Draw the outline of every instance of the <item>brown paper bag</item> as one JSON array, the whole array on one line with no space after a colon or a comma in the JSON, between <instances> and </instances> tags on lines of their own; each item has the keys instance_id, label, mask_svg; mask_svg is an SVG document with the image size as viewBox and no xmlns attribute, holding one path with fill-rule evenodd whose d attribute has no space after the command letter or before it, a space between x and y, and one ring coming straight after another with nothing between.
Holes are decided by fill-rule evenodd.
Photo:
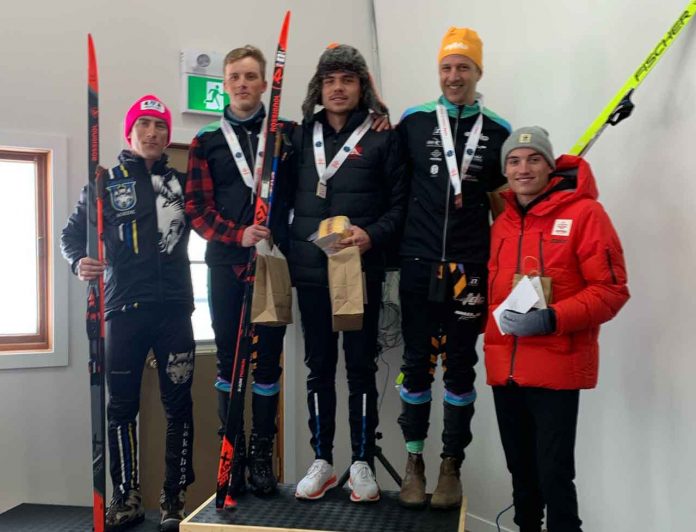
<instances>
[{"instance_id":1,"label":"brown paper bag","mask_svg":"<svg viewBox=\"0 0 696 532\"><path fill-rule=\"evenodd\" d=\"M362 329L365 299L364 294L364 282L360 254L357 246L351 246L328 257L328 273L329 285L332 308L332 319L333 331L353 331Z\"/></svg>"},{"instance_id":2,"label":"brown paper bag","mask_svg":"<svg viewBox=\"0 0 696 532\"><path fill-rule=\"evenodd\" d=\"M540 279L545 302L547 305L552 303L552 297L553 293L552 288L552 278L545 276L541 276ZM515 273L513 277L512 289L513 289L524 276L524 275ZM535 275L528 275L529 277L533 277Z\"/></svg>"},{"instance_id":3,"label":"brown paper bag","mask_svg":"<svg viewBox=\"0 0 696 532\"><path fill-rule=\"evenodd\" d=\"M251 309L251 323L269 326L282 326L292 323L292 297L290 276L287 261L280 251L274 246L270 253L266 253L266 248L257 246L256 268Z\"/></svg>"}]
</instances>

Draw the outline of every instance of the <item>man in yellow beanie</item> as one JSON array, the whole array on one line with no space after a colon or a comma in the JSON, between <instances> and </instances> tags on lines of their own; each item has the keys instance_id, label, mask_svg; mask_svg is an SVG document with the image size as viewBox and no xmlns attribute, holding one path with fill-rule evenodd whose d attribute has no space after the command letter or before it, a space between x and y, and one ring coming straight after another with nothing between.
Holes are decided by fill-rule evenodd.
<instances>
[{"instance_id":1,"label":"man in yellow beanie","mask_svg":"<svg viewBox=\"0 0 696 532\"><path fill-rule=\"evenodd\" d=\"M447 508L460 506L462 495L459 473L465 449L472 439L470 427L476 394L474 388L477 338L482 329L486 306L487 264L489 253L489 213L497 214L500 203L496 192L507 183L500 169L500 148L510 132L509 124L484 106L482 95L475 90L483 72L482 41L473 29L452 27L445 33L438 56L438 69L442 95L436 100L407 110L397 128L408 154L411 186L406 225L400 249L402 324L405 346L403 358L402 413L399 418L408 453L406 472L400 494L400 504L412 507L424 506L426 484L422 454L429 424L432 382L438 355L442 358L445 391L440 475L431 500L432 507Z\"/></svg>"}]
</instances>

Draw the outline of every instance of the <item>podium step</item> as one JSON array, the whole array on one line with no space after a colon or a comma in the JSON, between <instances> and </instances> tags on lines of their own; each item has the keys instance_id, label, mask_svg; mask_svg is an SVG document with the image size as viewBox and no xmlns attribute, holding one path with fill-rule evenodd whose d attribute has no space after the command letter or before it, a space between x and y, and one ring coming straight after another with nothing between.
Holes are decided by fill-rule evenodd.
<instances>
[{"instance_id":1,"label":"podium step","mask_svg":"<svg viewBox=\"0 0 696 532\"><path fill-rule=\"evenodd\" d=\"M446 511L427 509L420 510L407 509L398 505L398 491L382 491L381 500L375 503L354 503L350 501L350 490L337 488L328 491L324 498L314 501L301 501L294 498L295 485L280 485L277 496L262 498L247 493L238 499L238 507L232 511L216 511L214 496L189 515L180 527L180 532L402 532L465 532L466 497L461 509Z\"/></svg>"}]
</instances>

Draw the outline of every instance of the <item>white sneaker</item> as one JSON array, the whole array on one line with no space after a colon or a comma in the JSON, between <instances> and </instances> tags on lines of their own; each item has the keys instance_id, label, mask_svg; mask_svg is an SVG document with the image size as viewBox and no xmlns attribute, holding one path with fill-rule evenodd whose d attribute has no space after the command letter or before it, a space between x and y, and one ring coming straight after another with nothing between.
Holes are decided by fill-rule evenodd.
<instances>
[{"instance_id":1,"label":"white sneaker","mask_svg":"<svg viewBox=\"0 0 696 532\"><path fill-rule=\"evenodd\" d=\"M368 464L364 461L355 461L350 468L350 472L349 485L352 491L350 497L353 502L374 502L380 500L380 489L376 481L374 473Z\"/></svg>"},{"instance_id":2,"label":"white sneaker","mask_svg":"<svg viewBox=\"0 0 696 532\"><path fill-rule=\"evenodd\" d=\"M327 490L337 486L337 480L333 466L323 459L316 459L308 470L304 478L298 483L296 488L295 497L299 499L307 499L311 500L318 499L324 496Z\"/></svg>"}]
</instances>

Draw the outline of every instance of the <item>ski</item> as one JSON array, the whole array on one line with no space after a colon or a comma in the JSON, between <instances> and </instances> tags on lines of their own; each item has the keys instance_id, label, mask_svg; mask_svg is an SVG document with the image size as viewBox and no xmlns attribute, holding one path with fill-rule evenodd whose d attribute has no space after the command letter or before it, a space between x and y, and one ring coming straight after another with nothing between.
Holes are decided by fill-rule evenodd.
<instances>
[{"instance_id":1,"label":"ski","mask_svg":"<svg viewBox=\"0 0 696 532\"><path fill-rule=\"evenodd\" d=\"M105 446L105 423L104 414L105 404L104 371L104 293L103 275L97 279L89 282L87 303L86 324L89 346L89 364L91 404L93 497L93 532L105 532L105 495L106 491ZM88 190L86 206L87 212L87 252L90 257L103 261L103 240L102 179L98 173L99 144L98 76L95 49L91 34L88 34Z\"/></svg>"},{"instance_id":2,"label":"ski","mask_svg":"<svg viewBox=\"0 0 696 532\"><path fill-rule=\"evenodd\" d=\"M608 125L616 125L631 114L635 105L630 101L634 90L638 87L676 39L684 28L688 25L696 12L696 0L689 0L689 2L669 29L651 50L647 56L639 65L630 77L578 140L568 153L572 155L584 156Z\"/></svg>"},{"instance_id":3,"label":"ski","mask_svg":"<svg viewBox=\"0 0 696 532\"><path fill-rule=\"evenodd\" d=\"M244 293L230 384L230 396L218 467L216 498L216 509L234 509L237 504L235 497L228 491L232 482L231 469L238 437L243 433L242 421L249 364L253 350L258 343L258 337L254 335L254 328L250 321L250 310L253 287L256 254L252 248L247 266L247 282ZM269 117L267 122L266 139L263 151L258 155L263 157L261 174L256 190L256 198L253 224L268 225L271 213L273 190L279 159L282 135L279 131L279 112L284 74L290 11L287 11L282 24L275 59L271 83L270 103L268 107Z\"/></svg>"}]
</instances>

